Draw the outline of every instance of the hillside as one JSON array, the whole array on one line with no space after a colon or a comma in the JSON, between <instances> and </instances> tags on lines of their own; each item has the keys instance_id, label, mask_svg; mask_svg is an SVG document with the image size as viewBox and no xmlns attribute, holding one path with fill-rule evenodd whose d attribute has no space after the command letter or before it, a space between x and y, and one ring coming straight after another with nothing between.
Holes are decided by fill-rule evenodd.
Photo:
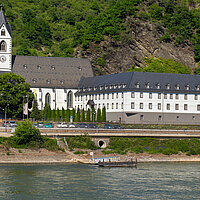
<instances>
[{"instance_id":1,"label":"hillside","mask_svg":"<svg viewBox=\"0 0 200 200\"><path fill-rule=\"evenodd\" d=\"M84 57L88 58L92 61L96 74L102 74L122 72L133 66L138 67L142 67L145 65L144 58L151 56L165 59L170 58L178 61L192 69L196 68L200 59L200 17L199 4L197 0L104 0L38 0L9 0L4 2L4 8L5 14L12 28L13 40L13 54L24 55L53 56L62 56Z\"/></svg>"}]
</instances>

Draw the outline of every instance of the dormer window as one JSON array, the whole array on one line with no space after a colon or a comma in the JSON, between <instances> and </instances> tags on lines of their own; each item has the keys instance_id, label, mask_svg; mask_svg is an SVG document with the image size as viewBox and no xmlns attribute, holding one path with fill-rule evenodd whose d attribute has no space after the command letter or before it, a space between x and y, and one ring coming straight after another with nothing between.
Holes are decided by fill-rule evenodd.
<instances>
[{"instance_id":1,"label":"dormer window","mask_svg":"<svg viewBox=\"0 0 200 200\"><path fill-rule=\"evenodd\" d=\"M121 87L121 85L118 85L119 90Z\"/></svg>"},{"instance_id":2,"label":"dormer window","mask_svg":"<svg viewBox=\"0 0 200 200\"><path fill-rule=\"evenodd\" d=\"M107 84L106 86L105 84L105 90L109 89L108 88Z\"/></svg>"},{"instance_id":3,"label":"dormer window","mask_svg":"<svg viewBox=\"0 0 200 200\"><path fill-rule=\"evenodd\" d=\"M169 82L166 86L166 89L170 89L170 85Z\"/></svg>"},{"instance_id":4,"label":"dormer window","mask_svg":"<svg viewBox=\"0 0 200 200\"><path fill-rule=\"evenodd\" d=\"M185 86L186 91L187 90L191 89L190 88L188 84Z\"/></svg>"},{"instance_id":5,"label":"dormer window","mask_svg":"<svg viewBox=\"0 0 200 200\"><path fill-rule=\"evenodd\" d=\"M82 67L80 66L78 67L77 67L79 71L82 71Z\"/></svg>"},{"instance_id":6,"label":"dormer window","mask_svg":"<svg viewBox=\"0 0 200 200\"><path fill-rule=\"evenodd\" d=\"M140 88L140 85L137 81L136 86L136 88Z\"/></svg>"},{"instance_id":7,"label":"dormer window","mask_svg":"<svg viewBox=\"0 0 200 200\"><path fill-rule=\"evenodd\" d=\"M52 65L51 68L51 70L55 70L55 66Z\"/></svg>"},{"instance_id":8,"label":"dormer window","mask_svg":"<svg viewBox=\"0 0 200 200\"><path fill-rule=\"evenodd\" d=\"M46 82L48 83L46 84L48 84L52 83L51 82L50 78L49 80L48 78Z\"/></svg>"},{"instance_id":9,"label":"dormer window","mask_svg":"<svg viewBox=\"0 0 200 200\"><path fill-rule=\"evenodd\" d=\"M37 79L34 78L33 80L32 78L32 82L35 83L37 82Z\"/></svg>"},{"instance_id":10,"label":"dormer window","mask_svg":"<svg viewBox=\"0 0 200 200\"><path fill-rule=\"evenodd\" d=\"M85 90L87 89L83 88L83 92L87 91Z\"/></svg>"},{"instance_id":11,"label":"dormer window","mask_svg":"<svg viewBox=\"0 0 200 200\"><path fill-rule=\"evenodd\" d=\"M1 36L5 36L6 35L5 30L6 29L2 29L1 32Z\"/></svg>"},{"instance_id":12,"label":"dormer window","mask_svg":"<svg viewBox=\"0 0 200 200\"><path fill-rule=\"evenodd\" d=\"M94 91L98 89L97 88L95 85L94 90Z\"/></svg>"},{"instance_id":13,"label":"dormer window","mask_svg":"<svg viewBox=\"0 0 200 200\"><path fill-rule=\"evenodd\" d=\"M178 84L175 86L176 90L179 90L180 89L180 85Z\"/></svg>"},{"instance_id":14,"label":"dormer window","mask_svg":"<svg viewBox=\"0 0 200 200\"><path fill-rule=\"evenodd\" d=\"M126 84L123 84L123 88L127 87L126 86Z\"/></svg>"},{"instance_id":15,"label":"dormer window","mask_svg":"<svg viewBox=\"0 0 200 200\"><path fill-rule=\"evenodd\" d=\"M37 69L41 69L41 66L39 65L38 64Z\"/></svg>"},{"instance_id":16,"label":"dormer window","mask_svg":"<svg viewBox=\"0 0 200 200\"><path fill-rule=\"evenodd\" d=\"M7 46L5 41L2 41L0 44L0 51L2 52L6 52L6 48Z\"/></svg>"},{"instance_id":17,"label":"dormer window","mask_svg":"<svg viewBox=\"0 0 200 200\"><path fill-rule=\"evenodd\" d=\"M59 82L63 85L64 84L64 80L62 80Z\"/></svg>"},{"instance_id":18,"label":"dormer window","mask_svg":"<svg viewBox=\"0 0 200 200\"><path fill-rule=\"evenodd\" d=\"M150 83L147 83L146 86L147 89L151 88L150 87Z\"/></svg>"},{"instance_id":19,"label":"dormer window","mask_svg":"<svg viewBox=\"0 0 200 200\"><path fill-rule=\"evenodd\" d=\"M117 85L114 85L114 89L118 88L117 87Z\"/></svg>"},{"instance_id":20,"label":"dormer window","mask_svg":"<svg viewBox=\"0 0 200 200\"><path fill-rule=\"evenodd\" d=\"M196 91L197 89L199 92L200 88L200 85L197 85L196 87Z\"/></svg>"},{"instance_id":21,"label":"dormer window","mask_svg":"<svg viewBox=\"0 0 200 200\"><path fill-rule=\"evenodd\" d=\"M92 89L93 88L88 88L88 91L91 91Z\"/></svg>"},{"instance_id":22,"label":"dormer window","mask_svg":"<svg viewBox=\"0 0 200 200\"><path fill-rule=\"evenodd\" d=\"M100 86L100 90L104 89L103 88L103 86Z\"/></svg>"},{"instance_id":23,"label":"dormer window","mask_svg":"<svg viewBox=\"0 0 200 200\"><path fill-rule=\"evenodd\" d=\"M110 85L110 89L114 88L113 87L113 85Z\"/></svg>"},{"instance_id":24,"label":"dormer window","mask_svg":"<svg viewBox=\"0 0 200 200\"><path fill-rule=\"evenodd\" d=\"M161 87L159 83L156 85L157 90L158 89L162 88Z\"/></svg>"},{"instance_id":25,"label":"dormer window","mask_svg":"<svg viewBox=\"0 0 200 200\"><path fill-rule=\"evenodd\" d=\"M24 69L27 69L27 65L25 63L23 66Z\"/></svg>"}]
</instances>

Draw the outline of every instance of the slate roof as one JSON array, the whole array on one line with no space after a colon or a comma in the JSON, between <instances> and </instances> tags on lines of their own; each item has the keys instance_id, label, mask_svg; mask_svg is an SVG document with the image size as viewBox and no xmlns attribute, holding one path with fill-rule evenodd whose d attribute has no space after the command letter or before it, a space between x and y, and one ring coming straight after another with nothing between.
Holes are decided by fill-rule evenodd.
<instances>
[{"instance_id":1,"label":"slate roof","mask_svg":"<svg viewBox=\"0 0 200 200\"><path fill-rule=\"evenodd\" d=\"M80 82L81 77L92 77L93 75L92 67L90 62L88 59L78 58L51 57L26 56L13 56L13 65L12 72L22 76L26 79L26 82L30 83L31 87L42 88L40 87L47 88L78 88L79 80Z\"/></svg>"},{"instance_id":2,"label":"slate roof","mask_svg":"<svg viewBox=\"0 0 200 200\"><path fill-rule=\"evenodd\" d=\"M3 9L2 10L3 5L0 6L1 7L0 14L0 27L4 24L6 27L11 37L12 37L12 34L10 24L9 25L4 14Z\"/></svg>"},{"instance_id":3,"label":"slate roof","mask_svg":"<svg viewBox=\"0 0 200 200\"><path fill-rule=\"evenodd\" d=\"M126 72L128 73L115 74L100 76L85 78L80 81L79 86L78 92L75 94L84 94L101 93L105 93L125 91L147 91L158 92L185 93L200 93L200 75L176 74L159 73L141 72ZM158 83L161 86L158 89ZM169 89L166 87L169 86Z\"/></svg>"}]
</instances>

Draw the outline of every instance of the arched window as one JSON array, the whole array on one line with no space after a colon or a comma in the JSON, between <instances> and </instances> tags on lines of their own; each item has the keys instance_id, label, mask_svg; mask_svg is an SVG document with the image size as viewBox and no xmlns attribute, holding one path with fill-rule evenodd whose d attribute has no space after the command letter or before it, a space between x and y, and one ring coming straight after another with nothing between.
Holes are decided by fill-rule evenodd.
<instances>
[{"instance_id":1,"label":"arched window","mask_svg":"<svg viewBox=\"0 0 200 200\"><path fill-rule=\"evenodd\" d=\"M67 95L67 108L73 108L73 92L71 91L69 91Z\"/></svg>"},{"instance_id":2,"label":"arched window","mask_svg":"<svg viewBox=\"0 0 200 200\"><path fill-rule=\"evenodd\" d=\"M5 52L6 50L6 42L5 41L1 41L0 46L0 51L1 51Z\"/></svg>"},{"instance_id":3,"label":"arched window","mask_svg":"<svg viewBox=\"0 0 200 200\"><path fill-rule=\"evenodd\" d=\"M51 97L49 93L48 92L45 96L45 105L47 105L52 106L50 105L51 103Z\"/></svg>"},{"instance_id":4,"label":"arched window","mask_svg":"<svg viewBox=\"0 0 200 200\"><path fill-rule=\"evenodd\" d=\"M5 29L2 29L1 32L1 36L5 36Z\"/></svg>"}]
</instances>

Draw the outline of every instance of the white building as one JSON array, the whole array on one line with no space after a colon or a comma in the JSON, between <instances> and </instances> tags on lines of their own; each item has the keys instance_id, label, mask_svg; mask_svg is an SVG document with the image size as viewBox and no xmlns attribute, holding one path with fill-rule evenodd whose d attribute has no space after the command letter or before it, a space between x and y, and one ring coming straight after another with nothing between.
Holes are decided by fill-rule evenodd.
<instances>
[{"instance_id":1,"label":"white building","mask_svg":"<svg viewBox=\"0 0 200 200\"><path fill-rule=\"evenodd\" d=\"M200 75L172 74L154 73L140 72L130 72L126 73L116 74L85 78L80 82L74 105L80 108L88 108L87 101L92 99L96 108L101 108L105 106L107 111L107 119L111 121L121 121L125 123L148 123L155 124L159 123L176 124L200 124Z\"/></svg>"}]
</instances>

